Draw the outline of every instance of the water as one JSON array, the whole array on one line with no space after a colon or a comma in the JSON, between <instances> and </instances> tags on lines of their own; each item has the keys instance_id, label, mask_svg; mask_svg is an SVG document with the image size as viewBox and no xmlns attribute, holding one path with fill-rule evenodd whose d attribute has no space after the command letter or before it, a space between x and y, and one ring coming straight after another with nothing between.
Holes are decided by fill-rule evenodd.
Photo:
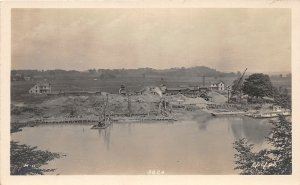
<instances>
[{"instance_id":1,"label":"water","mask_svg":"<svg viewBox=\"0 0 300 185\"><path fill-rule=\"evenodd\" d=\"M76 175L91 174L146 174L151 170L156 170L164 171L165 174L238 174L234 169L234 160L233 156L235 151L232 147L232 143L237 139L244 137L259 147L265 147L264 137L268 135L271 127L267 120L256 120L246 117L224 118L196 117L193 121L188 121L169 123L165 122L145 123L116 123L104 130L96 130L90 129L91 125L46 125L30 128L24 128L22 132L18 132L11 135L12 140L33 146L38 146L39 149L62 153L66 154L67 156L50 162L44 167L57 169L50 174L72 174Z\"/></svg>"}]
</instances>

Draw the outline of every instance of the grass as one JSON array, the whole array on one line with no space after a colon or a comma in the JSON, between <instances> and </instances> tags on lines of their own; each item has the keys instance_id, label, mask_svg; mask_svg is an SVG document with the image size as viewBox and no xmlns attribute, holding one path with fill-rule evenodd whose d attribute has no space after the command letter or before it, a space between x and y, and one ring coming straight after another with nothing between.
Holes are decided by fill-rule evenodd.
<instances>
[{"instance_id":1,"label":"grass","mask_svg":"<svg viewBox=\"0 0 300 185\"><path fill-rule=\"evenodd\" d=\"M137 77L128 77L108 79L97 80L89 79L59 79L51 80L50 82L52 85L52 91L102 91L112 93L117 93L121 85L125 85L128 90L135 91L141 90L143 87L150 86L157 86L161 84L165 84L169 87L176 87L180 85L202 86L202 77L171 77L149 76L145 77L147 78ZM28 95L29 89L36 83L33 81L13 81L11 84L11 94L12 100L18 101L35 102L37 103L44 100L47 97L39 96L33 97ZM206 77L206 86L209 86L211 82L217 82L222 80L226 85L231 85L236 78L234 77L215 78L211 77ZM275 87L276 86L282 86L291 87L291 81L286 78L274 78L276 79L271 79Z\"/></svg>"}]
</instances>

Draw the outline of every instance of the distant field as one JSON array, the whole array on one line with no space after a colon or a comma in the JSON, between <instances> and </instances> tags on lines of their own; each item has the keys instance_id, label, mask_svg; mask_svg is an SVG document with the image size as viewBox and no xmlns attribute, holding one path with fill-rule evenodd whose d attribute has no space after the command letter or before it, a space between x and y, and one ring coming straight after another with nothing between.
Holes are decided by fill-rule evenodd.
<instances>
[{"instance_id":1,"label":"distant field","mask_svg":"<svg viewBox=\"0 0 300 185\"><path fill-rule=\"evenodd\" d=\"M157 86L161 84L165 84L169 87L176 87L181 85L202 86L202 77L175 77L177 78L165 77L149 76L145 78L137 77L116 78L110 79L97 80L89 79L78 79L74 80L70 79L59 79L50 81L53 91L102 91L112 93L117 93L121 85L125 85L128 90L136 91L140 90L144 87L149 86ZM36 83L33 81L13 81L11 84L11 92L12 100L23 100L24 98L28 99L30 97L23 96L28 94L28 90ZM227 85L231 85L236 78L234 77L215 78L211 77L205 77L206 86L210 86L210 83L217 82L221 80ZM290 87L291 81L285 78L276 78L271 80L275 86L279 86Z\"/></svg>"},{"instance_id":2,"label":"distant field","mask_svg":"<svg viewBox=\"0 0 300 185\"><path fill-rule=\"evenodd\" d=\"M291 79L289 78L283 78L273 77L272 79L271 77L272 84L276 87L282 86L285 87L291 87Z\"/></svg>"}]
</instances>

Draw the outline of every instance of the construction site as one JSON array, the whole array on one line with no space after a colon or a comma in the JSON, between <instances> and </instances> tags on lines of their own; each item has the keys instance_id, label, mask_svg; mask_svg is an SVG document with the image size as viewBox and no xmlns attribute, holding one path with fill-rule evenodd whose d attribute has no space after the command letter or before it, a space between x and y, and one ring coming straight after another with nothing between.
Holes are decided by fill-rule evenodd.
<instances>
[{"instance_id":1,"label":"construction site","mask_svg":"<svg viewBox=\"0 0 300 185\"><path fill-rule=\"evenodd\" d=\"M244 115L256 118L271 117L275 117L279 114L291 115L290 110L284 109L279 106L274 108L272 99L268 98L262 103L247 103L247 97L240 91L240 87L243 81L246 69L242 75L238 78L235 86L229 85L225 85L222 81L218 83L210 83L210 86L205 86L205 75L202 76L202 83L198 86L188 86L168 87L163 84L156 86L147 86L139 91L134 91L127 89L125 85L121 85L118 93L78 91L66 92L55 92L51 91L50 83L41 87L38 85L46 83L39 83L29 90L31 98L42 98L42 100L35 103L12 103L11 108L11 116L12 130L16 130L24 126L32 126L43 123L82 123L93 124L99 121L100 117L109 117L114 122L167 121L175 121L187 118L189 113L204 114L209 114L213 117L218 116L239 116ZM34 92L44 92L35 94Z\"/></svg>"}]
</instances>

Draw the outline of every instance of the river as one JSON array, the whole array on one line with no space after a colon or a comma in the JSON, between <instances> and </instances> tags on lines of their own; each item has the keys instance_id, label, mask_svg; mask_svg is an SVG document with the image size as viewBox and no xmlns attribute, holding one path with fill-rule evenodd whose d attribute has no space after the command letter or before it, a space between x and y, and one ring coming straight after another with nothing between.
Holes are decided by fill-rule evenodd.
<instances>
[{"instance_id":1,"label":"river","mask_svg":"<svg viewBox=\"0 0 300 185\"><path fill-rule=\"evenodd\" d=\"M143 123L115 123L104 130L96 130L90 129L91 125L73 125L69 124L59 125L45 125L34 127L23 128L23 131L11 134L11 139L20 143L38 147L39 149L66 154L66 156L49 162L44 168L53 168L57 169L49 174L73 175L96 174L123 174L127 175L134 174L148 174L149 170L167 174L237 174L238 172L234 170L234 151L232 144L235 140L244 137L259 148L267 147L263 137L267 136L271 128L271 124L266 120L257 120L246 117L226 117L220 118L202 117L196 118L190 121Z\"/></svg>"}]
</instances>

